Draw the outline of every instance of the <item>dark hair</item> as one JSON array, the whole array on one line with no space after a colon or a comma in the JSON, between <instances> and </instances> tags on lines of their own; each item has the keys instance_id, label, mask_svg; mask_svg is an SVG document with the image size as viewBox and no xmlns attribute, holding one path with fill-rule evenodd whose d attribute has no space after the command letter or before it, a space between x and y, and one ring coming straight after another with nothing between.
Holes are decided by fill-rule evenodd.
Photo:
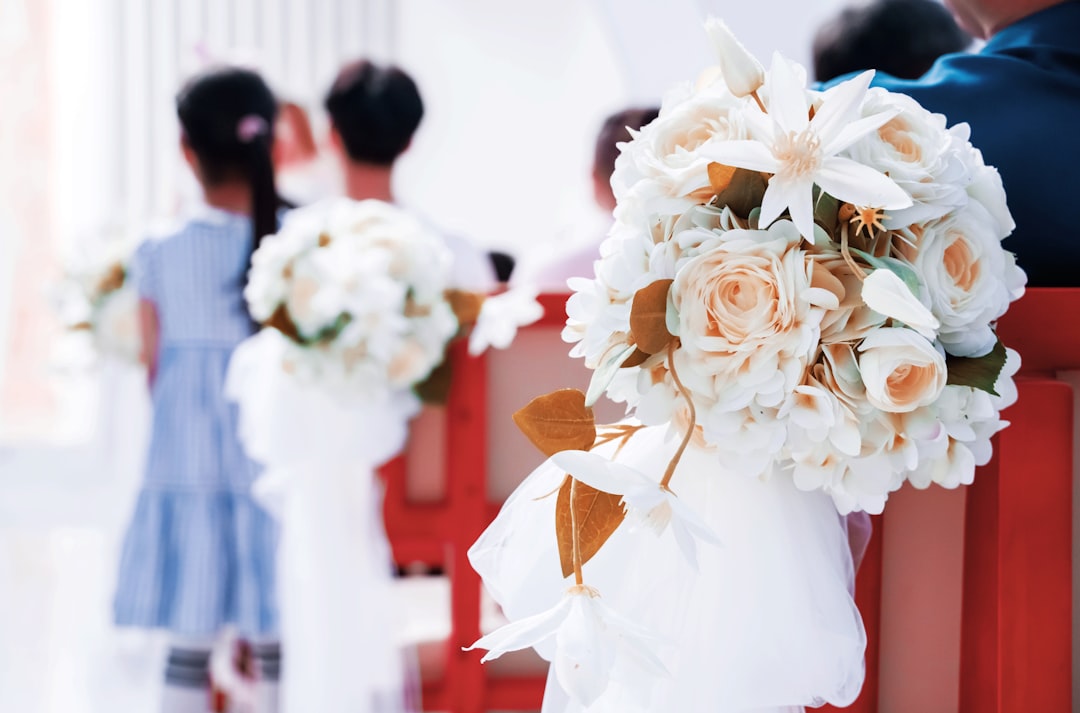
<instances>
[{"instance_id":1,"label":"dark hair","mask_svg":"<svg viewBox=\"0 0 1080 713\"><path fill-rule=\"evenodd\" d=\"M512 274L516 264L516 260L514 256L508 253L500 251L488 251L488 257L495 271L498 283L508 283Z\"/></svg>"},{"instance_id":2,"label":"dark hair","mask_svg":"<svg viewBox=\"0 0 1080 713\"><path fill-rule=\"evenodd\" d=\"M636 107L626 109L613 113L605 119L597 136L594 149L593 170L595 176L609 182L614 170L619 151L617 144L631 140L629 129L637 130L655 120L659 113L659 107Z\"/></svg>"},{"instance_id":3,"label":"dark hair","mask_svg":"<svg viewBox=\"0 0 1080 713\"><path fill-rule=\"evenodd\" d=\"M325 99L325 106L350 158L354 161L389 166L406 149L423 116L423 105L417 86L411 77L401 69L393 66L382 67L367 60L357 60L346 65L340 70Z\"/></svg>"},{"instance_id":4,"label":"dark hair","mask_svg":"<svg viewBox=\"0 0 1080 713\"><path fill-rule=\"evenodd\" d=\"M933 0L876 0L870 4L849 7L819 28L813 41L813 63L816 80L823 82L853 72L875 69L903 79L916 79L922 76L941 55L965 50L971 43L971 37L960 28L946 8Z\"/></svg>"},{"instance_id":5,"label":"dark hair","mask_svg":"<svg viewBox=\"0 0 1080 713\"><path fill-rule=\"evenodd\" d=\"M233 67L221 67L206 71L189 80L177 95L176 104L184 140L197 157L202 180L211 185L238 179L249 181L252 201L253 251L257 248L262 237L277 231L277 210L282 204L276 192L271 154L274 122L277 114L277 101L264 80L255 72Z\"/></svg>"}]
</instances>

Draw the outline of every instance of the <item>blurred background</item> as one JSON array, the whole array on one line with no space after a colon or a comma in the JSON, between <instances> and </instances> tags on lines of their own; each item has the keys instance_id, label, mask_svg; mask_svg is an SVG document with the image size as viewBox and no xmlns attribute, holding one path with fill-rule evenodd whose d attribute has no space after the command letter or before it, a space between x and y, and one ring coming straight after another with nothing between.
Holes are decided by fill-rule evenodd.
<instances>
[{"instance_id":1,"label":"blurred background","mask_svg":"<svg viewBox=\"0 0 1080 713\"><path fill-rule=\"evenodd\" d=\"M416 79L425 103L425 119L395 174L395 190L402 201L448 231L527 261L531 254L568 251L583 239L577 226L595 223L590 174L594 137L605 115L629 105L658 104L667 87L695 77L714 60L701 26L707 14L720 15L765 65L775 50L809 66L812 36L819 24L845 4L842 0L547 0L536 2L493 0L0 0L0 419L0 711L67 713L151 710L160 669L160 643L111 630L108 611L119 539L139 475L148 412L141 371L121 364L99 364L93 379L58 367L57 341L62 330L49 297L67 259L106 234L131 241L195 197L195 184L180 160L173 97L184 78L210 62L245 63L261 70L282 98L307 110L318 146L327 140L322 97L341 63L362 56L400 65ZM911 530L919 539L960 539L962 494L939 491L930 512L946 531ZM937 642L944 665L923 664L919 680L938 697L935 681L955 689L957 645ZM945 625L928 634L950 641L959 606L958 588L954 607L935 605ZM436 623L418 623L417 639L439 634ZM957 567L959 555L949 549L939 568Z\"/></svg>"}]
</instances>

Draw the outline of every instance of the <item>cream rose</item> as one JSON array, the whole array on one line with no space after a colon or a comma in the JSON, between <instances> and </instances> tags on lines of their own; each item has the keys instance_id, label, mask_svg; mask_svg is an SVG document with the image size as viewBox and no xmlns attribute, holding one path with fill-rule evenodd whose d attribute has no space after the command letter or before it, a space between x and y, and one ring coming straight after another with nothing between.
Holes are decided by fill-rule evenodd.
<instances>
[{"instance_id":1,"label":"cream rose","mask_svg":"<svg viewBox=\"0 0 1080 713\"><path fill-rule=\"evenodd\" d=\"M836 307L836 295L811 284L812 263L804 252L782 239L762 243L753 237L725 242L687 262L677 274L670 294L678 315L679 337L693 373L683 377L690 389L705 398L705 402L724 411L741 409L755 402L764 407L778 407L801 380L808 358L818 344L818 327L825 307Z\"/></svg>"},{"instance_id":2,"label":"cream rose","mask_svg":"<svg viewBox=\"0 0 1080 713\"><path fill-rule=\"evenodd\" d=\"M699 154L698 149L710 140L746 139L746 128L739 112L741 102L716 85L676 104L666 103L659 117L641 130L632 142L625 144L616 164L612 184L618 203L615 215L631 225L656 215L679 215L693 206L706 203L714 194L708 175L709 160Z\"/></svg>"},{"instance_id":3,"label":"cream rose","mask_svg":"<svg viewBox=\"0 0 1080 713\"><path fill-rule=\"evenodd\" d=\"M930 295L931 310L941 324L939 338L949 353L959 356L977 356L987 353L997 341L990 324L1005 312L1010 302L1021 295L1026 278L1011 256L1001 249L996 221L980 203L972 201L963 209L925 226L915 265Z\"/></svg>"},{"instance_id":4,"label":"cream rose","mask_svg":"<svg viewBox=\"0 0 1080 713\"><path fill-rule=\"evenodd\" d=\"M885 412L904 413L933 403L941 394L946 382L947 370L943 354L926 339L910 329L900 328L881 328L868 336L859 347L859 367L866 390L866 398L872 405Z\"/></svg>"},{"instance_id":5,"label":"cream rose","mask_svg":"<svg viewBox=\"0 0 1080 713\"><path fill-rule=\"evenodd\" d=\"M913 206L889 212L885 223L888 228L898 228L936 218L966 203L967 197L964 188L969 176L961 152L960 135L945 130L946 120L943 115L930 113L909 97L873 87L868 93L862 107L864 117L891 109L899 112L891 120L847 149L845 155L865 165L870 165L885 173L912 197Z\"/></svg>"}]
</instances>

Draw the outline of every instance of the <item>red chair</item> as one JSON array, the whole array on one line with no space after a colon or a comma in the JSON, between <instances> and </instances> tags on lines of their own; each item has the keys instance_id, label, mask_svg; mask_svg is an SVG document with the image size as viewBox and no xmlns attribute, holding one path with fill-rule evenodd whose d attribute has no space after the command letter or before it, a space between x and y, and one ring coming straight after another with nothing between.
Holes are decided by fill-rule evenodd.
<instances>
[{"instance_id":1,"label":"red chair","mask_svg":"<svg viewBox=\"0 0 1080 713\"><path fill-rule=\"evenodd\" d=\"M1032 289L999 324L1003 341L1023 354L1024 367L1017 381L1021 400L1006 413L1013 425L997 437L994 461L980 470L967 494L959 713L1064 713L1071 710L1071 635L1072 389L1053 375L1060 370L1080 370L1080 330L1062 330L1060 315L1080 314L1080 290ZM452 626L441 677L424 685L424 709L476 713L492 710L539 710L545 681L542 676L495 678L479 663L480 653L460 651L480 636L480 581L467 562L466 551L497 511L500 504L487 502L487 370L485 357L471 358L460 343L451 350L456 374L447 407L446 496L440 503L419 505L407 502L404 489L405 463L401 458L387 466L386 522L397 560L445 566L451 582ZM883 537L887 536L885 521L875 517L875 533L857 579L857 597L868 633L867 674L862 696L846 711L872 713L878 712ZM565 319L563 295L544 295L545 316L536 327L557 328Z\"/></svg>"}]
</instances>

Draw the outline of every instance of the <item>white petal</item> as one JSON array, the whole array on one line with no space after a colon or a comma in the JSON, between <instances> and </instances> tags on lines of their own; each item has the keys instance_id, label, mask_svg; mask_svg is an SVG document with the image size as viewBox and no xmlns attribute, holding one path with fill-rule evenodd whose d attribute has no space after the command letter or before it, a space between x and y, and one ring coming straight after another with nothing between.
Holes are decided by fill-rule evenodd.
<instances>
[{"instance_id":1,"label":"white petal","mask_svg":"<svg viewBox=\"0 0 1080 713\"><path fill-rule=\"evenodd\" d=\"M577 450L569 450L554 454L550 461L579 481L589 486L608 493L631 496L643 492L659 490L658 483L650 479L641 472L627 466L613 462L595 453Z\"/></svg>"},{"instance_id":2,"label":"white petal","mask_svg":"<svg viewBox=\"0 0 1080 713\"><path fill-rule=\"evenodd\" d=\"M555 656L553 664L558 682L572 698L584 706L588 706L597 700L607 687L616 656L616 640L601 617L602 611L596 606L600 602L588 594L573 594L568 597L571 607L564 626L558 631Z\"/></svg>"},{"instance_id":3,"label":"white petal","mask_svg":"<svg viewBox=\"0 0 1080 713\"><path fill-rule=\"evenodd\" d=\"M765 229L775 221L801 193L800 189L795 181L775 175L769 181L763 198L758 220L758 229Z\"/></svg>"},{"instance_id":4,"label":"white petal","mask_svg":"<svg viewBox=\"0 0 1080 713\"><path fill-rule=\"evenodd\" d=\"M554 608L508 624L482 637L470 646L462 650L467 651L479 648L489 650L481 660L482 663L499 657L505 653L530 647L555 634L569 615L571 607L571 597L564 597Z\"/></svg>"},{"instance_id":5,"label":"white petal","mask_svg":"<svg viewBox=\"0 0 1080 713\"><path fill-rule=\"evenodd\" d=\"M705 28L717 55L725 82L732 94L738 97L744 97L757 90L764 83L764 69L760 63L736 38L724 22L714 17L706 19Z\"/></svg>"},{"instance_id":6,"label":"white petal","mask_svg":"<svg viewBox=\"0 0 1080 713\"><path fill-rule=\"evenodd\" d=\"M887 269L876 269L866 278L862 286L862 297L865 304L879 314L899 320L929 339L934 339L940 324L927 307L922 304L899 277Z\"/></svg>"},{"instance_id":7,"label":"white petal","mask_svg":"<svg viewBox=\"0 0 1080 713\"><path fill-rule=\"evenodd\" d=\"M730 140L710 142L702 146L698 151L701 156L710 160L729 166L773 173L779 170L780 164L766 145L758 141L750 140Z\"/></svg>"},{"instance_id":8,"label":"white petal","mask_svg":"<svg viewBox=\"0 0 1080 713\"><path fill-rule=\"evenodd\" d=\"M697 546L695 537L689 531L684 523L676 521L672 523L671 528L676 541L684 557L689 565L695 572L699 571L699 566L697 558Z\"/></svg>"},{"instance_id":9,"label":"white petal","mask_svg":"<svg viewBox=\"0 0 1080 713\"><path fill-rule=\"evenodd\" d=\"M838 157L827 157L814 177L817 184L825 191L836 198L858 206L866 206L887 209L897 209L912 206L912 198L891 179L879 171L846 158Z\"/></svg>"},{"instance_id":10,"label":"white petal","mask_svg":"<svg viewBox=\"0 0 1080 713\"><path fill-rule=\"evenodd\" d=\"M690 532L698 539L711 544L720 545L721 539L698 514L695 510L675 495L669 493L668 498L675 515L675 519L685 524Z\"/></svg>"},{"instance_id":11,"label":"white petal","mask_svg":"<svg viewBox=\"0 0 1080 713\"><path fill-rule=\"evenodd\" d=\"M812 181L807 180L793 183L788 192L789 199L788 208L794 224L804 238L811 243L815 243L814 232L813 203Z\"/></svg>"},{"instance_id":12,"label":"white petal","mask_svg":"<svg viewBox=\"0 0 1080 713\"><path fill-rule=\"evenodd\" d=\"M851 122L860 106L875 72L870 70L831 88L824 93L822 102L810 124L823 143L827 144L838 135L843 128Z\"/></svg>"},{"instance_id":13,"label":"white petal","mask_svg":"<svg viewBox=\"0 0 1080 713\"><path fill-rule=\"evenodd\" d=\"M800 133L809 123L809 107L806 96L805 87L799 80L796 71L791 62L777 52L773 56L772 66L769 75L769 113L784 132Z\"/></svg>"},{"instance_id":14,"label":"white petal","mask_svg":"<svg viewBox=\"0 0 1080 713\"><path fill-rule=\"evenodd\" d=\"M613 344L601 355L600 362L594 370L586 394L585 405L591 407L597 402L620 371L621 365L637 348L632 344Z\"/></svg>"},{"instance_id":15,"label":"white petal","mask_svg":"<svg viewBox=\"0 0 1080 713\"><path fill-rule=\"evenodd\" d=\"M900 110L887 110L846 124L832 137L828 140L822 139L823 143L822 151L824 155L831 156L847 148L863 137L881 127L898 114Z\"/></svg>"}]
</instances>

